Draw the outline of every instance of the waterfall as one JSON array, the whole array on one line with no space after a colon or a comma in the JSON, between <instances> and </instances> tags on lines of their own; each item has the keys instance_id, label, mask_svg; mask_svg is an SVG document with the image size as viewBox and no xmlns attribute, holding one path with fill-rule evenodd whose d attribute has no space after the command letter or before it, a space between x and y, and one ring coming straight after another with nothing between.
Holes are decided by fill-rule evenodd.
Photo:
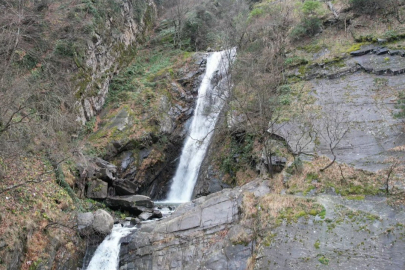
<instances>
[{"instance_id":1,"label":"waterfall","mask_svg":"<svg viewBox=\"0 0 405 270\"><path fill-rule=\"evenodd\" d=\"M178 166L166 201L171 202L186 202L191 200L193 191L198 175L201 164L204 158L208 147L220 112L223 106L226 95L222 85L226 83L227 78L226 74L229 64L229 60L233 58L236 52L235 47L234 49L212 53L208 58L205 74L198 91L198 96L197 103L188 136L183 147ZM218 78L217 84L213 82Z\"/></svg>"},{"instance_id":2,"label":"waterfall","mask_svg":"<svg viewBox=\"0 0 405 270\"><path fill-rule=\"evenodd\" d=\"M86 270L113 270L118 269L119 259L120 246L120 242L121 238L126 236L130 234L135 228L122 227L121 224L116 224L113 228L111 234L106 237L103 242L99 245L92 258Z\"/></svg>"}]
</instances>

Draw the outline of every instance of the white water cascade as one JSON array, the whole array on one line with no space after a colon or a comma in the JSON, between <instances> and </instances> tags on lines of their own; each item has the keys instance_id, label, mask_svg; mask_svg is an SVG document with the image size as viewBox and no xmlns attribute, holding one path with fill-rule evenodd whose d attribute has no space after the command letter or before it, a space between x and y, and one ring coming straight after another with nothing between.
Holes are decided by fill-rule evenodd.
<instances>
[{"instance_id":1,"label":"white water cascade","mask_svg":"<svg viewBox=\"0 0 405 270\"><path fill-rule=\"evenodd\" d=\"M122 227L121 224L116 224L113 228L111 234L106 237L103 242L99 245L92 258L86 270L113 270L118 269L119 260L120 244L120 239L130 234L135 228Z\"/></svg>"},{"instance_id":2,"label":"white water cascade","mask_svg":"<svg viewBox=\"0 0 405 270\"><path fill-rule=\"evenodd\" d=\"M229 66L229 60L232 60L236 52L236 49L226 50L227 51L214 52L208 57L207 62L206 71L198 91L198 97L194 115L190 127L189 134L186 140L180 157L180 161L176 171L170 191L166 200L167 202L178 203L190 201L192 196L193 190L198 177L199 169L204 158L212 136L220 112L224 104L226 94L222 86L227 78L226 73ZM213 80L217 75L220 80L214 85Z\"/></svg>"}]
</instances>

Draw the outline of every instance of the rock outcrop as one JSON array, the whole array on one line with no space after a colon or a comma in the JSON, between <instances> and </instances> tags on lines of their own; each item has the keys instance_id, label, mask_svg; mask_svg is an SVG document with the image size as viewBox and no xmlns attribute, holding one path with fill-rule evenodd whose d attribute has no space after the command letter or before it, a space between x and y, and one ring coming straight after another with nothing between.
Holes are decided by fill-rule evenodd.
<instances>
[{"instance_id":1,"label":"rock outcrop","mask_svg":"<svg viewBox=\"0 0 405 270\"><path fill-rule=\"evenodd\" d=\"M80 114L77 120L83 124L97 114L103 106L107 95L111 79L119 71L123 64L128 62L133 56L137 46L145 39L146 32L154 23L157 11L155 4L152 0L131 1L125 0L120 4L121 11L116 16L122 16L121 20L123 24L117 25L118 19L109 16L103 23L96 25L97 29L91 40L87 42L87 50L84 63L79 72L80 83L76 93L80 100L77 104Z\"/></svg>"},{"instance_id":2,"label":"rock outcrop","mask_svg":"<svg viewBox=\"0 0 405 270\"><path fill-rule=\"evenodd\" d=\"M78 165L80 176L82 180L79 189L84 190L87 185L96 178L108 182L108 196L146 195L156 200L164 199L177 166L177 159L180 154L192 115L194 105L203 72L204 74L207 54L203 53L196 53L189 57L186 67L179 66L175 77L162 71L159 78L171 84L171 91L164 95L157 95L158 110L151 112L145 110L139 115L128 106L124 106L119 110L107 108L100 117L101 119L94 141L100 139L105 146L102 150L106 153L97 161L90 158ZM139 131L132 129L145 117L149 122L144 124ZM111 133L115 133L110 138ZM92 193L92 198L96 198Z\"/></svg>"},{"instance_id":3,"label":"rock outcrop","mask_svg":"<svg viewBox=\"0 0 405 270\"><path fill-rule=\"evenodd\" d=\"M149 197L141 195L132 195L128 196L120 196L110 197L106 199L105 204L112 209L118 209L123 211L127 211L133 215L137 216L138 215L139 215L143 212L147 212L151 213L153 210L154 204Z\"/></svg>"},{"instance_id":4,"label":"rock outcrop","mask_svg":"<svg viewBox=\"0 0 405 270\"><path fill-rule=\"evenodd\" d=\"M120 269L236 269L306 269L314 269L325 267L329 269L404 269L405 260L401 253L405 247L405 215L403 209L396 209L388 205L385 198L376 197L358 201L347 200L338 196L324 195L306 198L287 195L271 194L267 182L258 180L241 187L226 190L181 205L172 216L156 222L143 224L136 232L125 238L121 246Z\"/></svg>"}]
</instances>

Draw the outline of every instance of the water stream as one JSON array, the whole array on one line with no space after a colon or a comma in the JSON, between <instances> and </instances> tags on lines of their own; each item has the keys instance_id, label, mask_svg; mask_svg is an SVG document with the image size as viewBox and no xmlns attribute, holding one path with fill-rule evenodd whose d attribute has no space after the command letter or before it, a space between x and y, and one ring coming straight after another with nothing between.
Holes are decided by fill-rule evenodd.
<instances>
[{"instance_id":1,"label":"water stream","mask_svg":"<svg viewBox=\"0 0 405 270\"><path fill-rule=\"evenodd\" d=\"M189 201L191 199L193 191L198 175L200 167L206 153L208 147L220 112L223 106L226 96L226 92L223 86L226 82L227 77L226 74L229 64L229 59L233 59L236 49L226 51L214 52L208 57L207 62L206 71L198 91L198 98L194 116L190 128L189 134L185 142L181 155L179 165L175 174L171 188L166 201L161 203L160 208L164 217L171 214L172 208L168 208L167 204L171 205ZM135 228L122 227L120 224L116 224L112 231L97 248L86 270L111 270L118 269L120 248L120 242L122 238L130 234Z\"/></svg>"},{"instance_id":2,"label":"water stream","mask_svg":"<svg viewBox=\"0 0 405 270\"><path fill-rule=\"evenodd\" d=\"M236 50L232 49L213 53L208 57L207 62L206 71L198 91L198 97L194 115L190 127L189 134L186 140L180 157L180 161L175 174L166 202L186 202L191 200L193 190L197 180L201 164L204 158L212 136L220 112L224 104L226 96L226 92L223 86L224 82L227 78L226 74L229 66L229 60L233 59Z\"/></svg>"},{"instance_id":3,"label":"water stream","mask_svg":"<svg viewBox=\"0 0 405 270\"><path fill-rule=\"evenodd\" d=\"M113 228L111 234L106 237L103 242L99 245L92 258L86 270L111 270L118 269L119 260L120 244L120 239L130 234L135 228L122 227L121 224L116 224Z\"/></svg>"}]
</instances>

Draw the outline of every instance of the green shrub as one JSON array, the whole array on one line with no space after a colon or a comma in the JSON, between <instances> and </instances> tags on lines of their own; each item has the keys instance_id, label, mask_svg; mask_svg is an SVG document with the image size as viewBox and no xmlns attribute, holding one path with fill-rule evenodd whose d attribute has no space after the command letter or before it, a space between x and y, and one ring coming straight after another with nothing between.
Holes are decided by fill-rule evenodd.
<instances>
[{"instance_id":1,"label":"green shrub","mask_svg":"<svg viewBox=\"0 0 405 270\"><path fill-rule=\"evenodd\" d=\"M56 45L55 48L54 52L56 55L68 57L73 57L74 55L74 50L73 43L69 41L65 41L59 40Z\"/></svg>"},{"instance_id":2,"label":"green shrub","mask_svg":"<svg viewBox=\"0 0 405 270\"><path fill-rule=\"evenodd\" d=\"M322 27L322 23L320 19L316 17L306 17L308 18L304 18L300 24L294 28L290 34L290 35L293 40L297 40L304 37L309 37L313 36L321 31Z\"/></svg>"},{"instance_id":3,"label":"green shrub","mask_svg":"<svg viewBox=\"0 0 405 270\"><path fill-rule=\"evenodd\" d=\"M307 15L312 14L310 15L315 15L320 8L321 7L321 3L317 1L305 1L302 8L303 13Z\"/></svg>"},{"instance_id":4,"label":"green shrub","mask_svg":"<svg viewBox=\"0 0 405 270\"><path fill-rule=\"evenodd\" d=\"M309 36L313 36L319 32L321 31L322 23L320 19L315 17L311 17L309 18L305 18L302 23L303 26L306 31L306 34Z\"/></svg>"},{"instance_id":5,"label":"green shrub","mask_svg":"<svg viewBox=\"0 0 405 270\"><path fill-rule=\"evenodd\" d=\"M405 92L403 91L401 92L399 92L397 103L395 106L396 109L399 109L399 112L394 115L395 117L400 118L404 118L405 116Z\"/></svg>"}]
</instances>

